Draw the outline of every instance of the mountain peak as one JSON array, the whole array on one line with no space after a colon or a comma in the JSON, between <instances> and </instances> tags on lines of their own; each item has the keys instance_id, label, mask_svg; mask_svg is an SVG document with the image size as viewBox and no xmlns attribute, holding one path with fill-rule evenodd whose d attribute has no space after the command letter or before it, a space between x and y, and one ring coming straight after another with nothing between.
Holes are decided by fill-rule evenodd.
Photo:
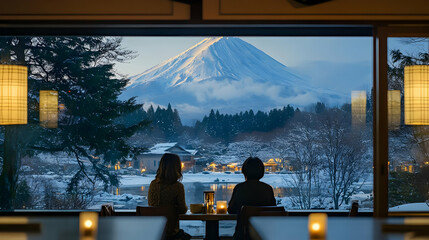
<instances>
[{"instance_id":1,"label":"mountain peak","mask_svg":"<svg viewBox=\"0 0 429 240\"><path fill-rule=\"evenodd\" d=\"M326 91L311 88L300 77L296 75L287 67L254 46L237 37L210 37L204 39L180 54L165 61L133 77L122 97L128 98L136 96L139 102L160 104L165 106L171 102L173 107L178 109L185 122L190 118L198 119L210 109L216 109L231 113L238 112L244 109L265 110L289 104L300 106L316 102L322 97L327 97Z\"/></svg>"},{"instance_id":2,"label":"mountain peak","mask_svg":"<svg viewBox=\"0 0 429 240\"><path fill-rule=\"evenodd\" d=\"M176 56L169 59L137 75L132 78L129 85L132 87L154 81L163 81L165 87L173 87L188 82L198 82L206 80L222 78L224 79L237 80L250 77L250 78L265 79L266 70L277 77L273 79L288 77L295 80L299 78L291 73L288 68L252 45L236 37L210 37L205 39ZM263 65L264 71L259 71ZM279 68L284 70L279 72Z\"/></svg>"}]
</instances>

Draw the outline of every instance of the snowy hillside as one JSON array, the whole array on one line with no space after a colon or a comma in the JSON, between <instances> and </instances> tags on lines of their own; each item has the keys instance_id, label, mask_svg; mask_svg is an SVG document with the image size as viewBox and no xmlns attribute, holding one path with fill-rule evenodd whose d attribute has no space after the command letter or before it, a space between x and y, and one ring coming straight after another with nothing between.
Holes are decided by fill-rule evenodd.
<instances>
[{"instance_id":1,"label":"snowy hillside","mask_svg":"<svg viewBox=\"0 0 429 240\"><path fill-rule=\"evenodd\" d=\"M169 59L133 77L123 95L125 99L136 95L139 102L160 104L164 106L171 102L173 107L178 109L181 116L185 123L194 119L199 119L212 108L228 113L234 113L251 108L255 110L267 110L289 104L300 107L322 100L331 103L337 103L344 98L329 90L311 88L306 81L295 74L287 67L247 42L235 37L216 37L214 38L207 38L175 57Z\"/></svg>"}]
</instances>

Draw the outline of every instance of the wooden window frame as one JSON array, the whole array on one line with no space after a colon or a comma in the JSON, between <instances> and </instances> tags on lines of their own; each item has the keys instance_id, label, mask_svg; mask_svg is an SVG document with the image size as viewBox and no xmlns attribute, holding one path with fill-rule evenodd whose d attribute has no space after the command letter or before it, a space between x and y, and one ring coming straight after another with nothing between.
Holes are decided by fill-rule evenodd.
<instances>
[{"instance_id":1,"label":"wooden window frame","mask_svg":"<svg viewBox=\"0 0 429 240\"><path fill-rule=\"evenodd\" d=\"M429 216L429 213L419 212L407 212L389 213L388 208L388 157L389 153L388 148L388 134L387 105L388 80L387 76L388 62L388 47L387 42L389 37L429 37L429 25L407 24L394 24L390 25L375 26L374 31L374 114L374 127L373 131L374 137L374 217L402 216Z\"/></svg>"}]
</instances>

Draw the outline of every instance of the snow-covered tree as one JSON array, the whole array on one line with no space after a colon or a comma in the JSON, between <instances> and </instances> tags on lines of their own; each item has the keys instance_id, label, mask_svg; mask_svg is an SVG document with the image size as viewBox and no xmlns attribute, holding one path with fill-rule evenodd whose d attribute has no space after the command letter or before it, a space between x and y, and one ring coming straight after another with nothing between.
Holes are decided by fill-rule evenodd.
<instances>
[{"instance_id":1,"label":"snow-covered tree","mask_svg":"<svg viewBox=\"0 0 429 240\"><path fill-rule=\"evenodd\" d=\"M326 111L317 118L320 125L319 143L324 172L327 174L329 186L328 190L329 194L333 201L334 209L338 209L343 204L348 201L351 196L359 190L360 186L354 184L367 174L370 167L370 160L365 158L365 150L367 147L360 131L354 131L350 126L350 115L339 109L334 108Z\"/></svg>"},{"instance_id":2,"label":"snow-covered tree","mask_svg":"<svg viewBox=\"0 0 429 240\"><path fill-rule=\"evenodd\" d=\"M321 168L320 159L320 149L318 145L318 139L319 135L318 126L314 125L314 115L309 113L300 113L295 118L288 136L289 149L290 149L294 157L291 163L294 170L294 173L288 181L296 190L296 194L292 192L291 199L292 203L302 209L311 209L313 200L320 194L315 194L315 190L317 190L317 185L315 185L315 179L318 179Z\"/></svg>"},{"instance_id":3,"label":"snow-covered tree","mask_svg":"<svg viewBox=\"0 0 429 240\"><path fill-rule=\"evenodd\" d=\"M93 184L97 181L102 181L106 186L110 184L117 185L119 180L111 174L106 166L132 157L139 153L141 149L128 145L127 139L147 123L143 120L131 126L127 126L116 122L119 117L137 110L142 106L135 103L135 98L120 101L119 97L129 80L122 77L114 71L114 63L130 59L132 52L121 48L121 38L99 37L6 37L0 39L0 53L3 62L29 66L28 79L28 106L29 124L25 126L19 126L15 135L19 144L16 153L43 152L66 152L75 158L79 168L69 184L70 191L79 186L79 182L85 178ZM65 105L65 109L60 113L59 128L51 129L46 129L39 126L38 101L39 91L46 89L58 90L59 96L59 101ZM3 168L0 178L0 187L1 195L0 207L4 209L14 208L14 201L16 192L17 172L9 170L20 168L13 167L21 161L18 153L14 155L18 157L8 157L15 154L5 154L3 161Z\"/></svg>"}]
</instances>

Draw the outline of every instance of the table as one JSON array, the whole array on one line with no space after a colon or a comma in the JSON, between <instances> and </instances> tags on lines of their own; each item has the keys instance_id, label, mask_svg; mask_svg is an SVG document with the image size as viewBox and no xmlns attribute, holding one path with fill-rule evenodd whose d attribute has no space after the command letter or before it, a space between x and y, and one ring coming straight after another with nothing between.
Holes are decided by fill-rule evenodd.
<instances>
[{"instance_id":1,"label":"table","mask_svg":"<svg viewBox=\"0 0 429 240\"><path fill-rule=\"evenodd\" d=\"M208 240L218 240L219 238L219 221L222 220L236 220L238 215L234 214L182 214L180 215L179 216L179 220L198 220L205 221L206 223L205 231L206 231L205 235L205 239Z\"/></svg>"},{"instance_id":2,"label":"table","mask_svg":"<svg viewBox=\"0 0 429 240\"><path fill-rule=\"evenodd\" d=\"M327 227L327 236L326 240L379 240L398 240L409 239L403 234L392 234L382 232L382 225L384 220L373 218L359 218L333 217L329 217ZM250 220L250 235L252 239L259 240L295 239L309 239L308 228L308 217L252 217Z\"/></svg>"},{"instance_id":3,"label":"table","mask_svg":"<svg viewBox=\"0 0 429 240\"><path fill-rule=\"evenodd\" d=\"M114 240L125 239L130 240L135 239L156 240L160 240L165 229L166 219L165 217L122 217L117 216L111 217L99 218L99 222L98 239L107 240ZM29 223L41 223L41 233L4 233L0 232L0 239L17 240L67 240L74 240L79 239L79 217L29 217Z\"/></svg>"}]
</instances>

